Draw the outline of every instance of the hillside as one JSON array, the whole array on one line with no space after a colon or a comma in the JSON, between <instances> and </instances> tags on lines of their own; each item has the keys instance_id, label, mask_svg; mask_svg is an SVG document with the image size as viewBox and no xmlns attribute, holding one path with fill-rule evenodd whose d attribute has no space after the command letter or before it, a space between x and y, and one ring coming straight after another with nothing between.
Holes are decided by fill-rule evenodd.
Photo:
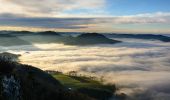
<instances>
[{"instance_id":1,"label":"hillside","mask_svg":"<svg viewBox=\"0 0 170 100\"><path fill-rule=\"evenodd\" d=\"M124 100L126 96L125 94L116 94L117 89L116 85L112 84L104 84L102 83L102 79L100 80L99 81L96 77L90 76L79 75L76 71L72 71L66 74L61 73L63 72L48 71L46 71L50 74L56 79L58 80L66 87L70 90L72 91L76 91L83 94L87 95L94 98L98 100L110 100L108 99L113 98L117 100Z\"/></svg>"},{"instance_id":2,"label":"hillside","mask_svg":"<svg viewBox=\"0 0 170 100\"><path fill-rule=\"evenodd\" d=\"M66 88L57 80L50 75L43 71L34 67L27 65L23 65L18 63L14 61L9 61L3 58L0 58L0 100L92 100L92 98L89 98L89 97L76 92L70 91Z\"/></svg>"},{"instance_id":3,"label":"hillside","mask_svg":"<svg viewBox=\"0 0 170 100\"><path fill-rule=\"evenodd\" d=\"M29 65L24 65L17 62L20 55L19 55L6 52L4 53L0 53L0 100L108 100L111 98L113 98L117 100L124 100L126 96L125 94L116 94L117 89L115 85L109 84L103 84L94 77L80 76L77 75L75 71L69 72L69 74L64 74L60 72L51 71L47 71L45 72L39 69Z\"/></svg>"}]
</instances>

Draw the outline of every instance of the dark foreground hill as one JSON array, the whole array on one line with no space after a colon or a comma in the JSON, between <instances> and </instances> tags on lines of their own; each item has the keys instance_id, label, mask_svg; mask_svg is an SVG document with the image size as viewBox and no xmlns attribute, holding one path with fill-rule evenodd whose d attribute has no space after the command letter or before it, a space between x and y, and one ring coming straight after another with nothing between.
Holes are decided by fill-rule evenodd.
<instances>
[{"instance_id":1,"label":"dark foreground hill","mask_svg":"<svg viewBox=\"0 0 170 100\"><path fill-rule=\"evenodd\" d=\"M68 91L60 82L55 79L50 75L46 73L39 69L35 68L31 66L25 65L20 64L16 62L12 62L7 60L3 58L0 58L0 100L94 100L91 98L76 92Z\"/></svg>"},{"instance_id":2,"label":"dark foreground hill","mask_svg":"<svg viewBox=\"0 0 170 100\"><path fill-rule=\"evenodd\" d=\"M0 100L110 100L110 98L114 98L114 100L125 100L126 96L125 94L116 94L117 89L115 85L109 84L103 84L99 81L93 79L96 79L93 77L79 76L73 71L69 73L69 75L64 74L59 72L51 71L47 71L45 72L37 68L27 65L25 65L17 63L19 55L12 54L7 52L5 53L0 53Z\"/></svg>"}]
</instances>

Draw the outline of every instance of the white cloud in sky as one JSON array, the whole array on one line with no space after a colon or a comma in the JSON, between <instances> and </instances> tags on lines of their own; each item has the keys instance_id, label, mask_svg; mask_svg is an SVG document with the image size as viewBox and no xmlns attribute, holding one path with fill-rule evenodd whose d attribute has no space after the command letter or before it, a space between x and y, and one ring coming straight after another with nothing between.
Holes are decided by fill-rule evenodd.
<instances>
[{"instance_id":1,"label":"white cloud in sky","mask_svg":"<svg viewBox=\"0 0 170 100\"><path fill-rule=\"evenodd\" d=\"M110 15L105 8L107 8L107 1L105 0L40 0L26 0L28 1L20 0L0 0L0 22L1 20L0 26L4 28L5 27L9 29L10 27L14 29L18 29L31 28L35 30L39 28L38 30L45 29L66 31L85 32L115 32L119 31L126 32L139 32L146 31L144 32L165 33L170 33L170 29L166 28L170 25L170 12L162 12L144 13L132 15L126 15L118 16ZM161 25L162 25L166 26L162 28ZM150 25L149 28L145 26ZM69 18L74 18L74 20L73 20ZM136 23L136 25L133 29L133 27ZM155 25L155 24L159 24L160 25ZM124 26L126 27L122 27L122 25Z\"/></svg>"},{"instance_id":2,"label":"white cloud in sky","mask_svg":"<svg viewBox=\"0 0 170 100\"><path fill-rule=\"evenodd\" d=\"M105 5L106 0L40 0L26 0L28 1L22 0L0 0L1 4L0 5L1 10L0 13L4 12L19 13L26 14L30 16L51 16L55 15L62 14L66 11L71 11L81 9L94 10L94 11L98 9L103 8ZM12 8L12 12L11 10Z\"/></svg>"},{"instance_id":3,"label":"white cloud in sky","mask_svg":"<svg viewBox=\"0 0 170 100\"><path fill-rule=\"evenodd\" d=\"M117 16L109 17L104 19L103 22L108 22L116 24L122 24L120 23L124 24L143 23L143 24L148 23L170 23L170 13L168 12L158 12L154 13L147 13L141 14L131 15L121 16Z\"/></svg>"}]
</instances>

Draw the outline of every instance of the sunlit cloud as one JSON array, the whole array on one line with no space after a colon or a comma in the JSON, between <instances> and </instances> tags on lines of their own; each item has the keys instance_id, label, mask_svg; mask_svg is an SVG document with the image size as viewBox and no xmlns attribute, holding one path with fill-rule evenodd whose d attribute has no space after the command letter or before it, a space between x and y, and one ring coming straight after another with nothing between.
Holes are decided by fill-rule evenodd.
<instances>
[{"instance_id":1,"label":"sunlit cloud","mask_svg":"<svg viewBox=\"0 0 170 100\"><path fill-rule=\"evenodd\" d=\"M24 14L28 16L46 16L55 16L64 14L64 12L69 11L80 10L78 9L86 10L90 10L94 12L94 13L99 11L96 10L101 10L105 5L106 0L45 0L41 1L37 0L31 0L27 1L19 0L0 0L0 2L3 4L0 4L0 9L1 7L0 13L11 13L20 14ZM11 9L13 9L12 13L11 10Z\"/></svg>"}]
</instances>

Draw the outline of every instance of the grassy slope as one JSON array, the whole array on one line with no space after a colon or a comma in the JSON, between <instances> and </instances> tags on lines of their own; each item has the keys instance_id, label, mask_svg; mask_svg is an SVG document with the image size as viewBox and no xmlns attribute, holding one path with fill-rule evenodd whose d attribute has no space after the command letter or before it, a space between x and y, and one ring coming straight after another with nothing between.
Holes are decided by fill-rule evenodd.
<instances>
[{"instance_id":1,"label":"grassy slope","mask_svg":"<svg viewBox=\"0 0 170 100\"><path fill-rule=\"evenodd\" d=\"M85 77L71 76L66 75L62 74L54 74L53 76L63 84L69 88L78 89L78 88L87 87L94 87L92 88L96 87L97 88L98 87L99 88L103 86L101 83L95 80L93 80L89 78Z\"/></svg>"},{"instance_id":2,"label":"grassy slope","mask_svg":"<svg viewBox=\"0 0 170 100\"><path fill-rule=\"evenodd\" d=\"M78 91L82 93L91 96L89 97L93 97L100 100L106 100L110 97L116 95L114 94L116 90L116 89L115 85L105 85L98 81L94 79L88 77L80 76L72 76L61 74L52 74L52 76L58 80L65 86L72 89L73 90Z\"/></svg>"}]
</instances>

